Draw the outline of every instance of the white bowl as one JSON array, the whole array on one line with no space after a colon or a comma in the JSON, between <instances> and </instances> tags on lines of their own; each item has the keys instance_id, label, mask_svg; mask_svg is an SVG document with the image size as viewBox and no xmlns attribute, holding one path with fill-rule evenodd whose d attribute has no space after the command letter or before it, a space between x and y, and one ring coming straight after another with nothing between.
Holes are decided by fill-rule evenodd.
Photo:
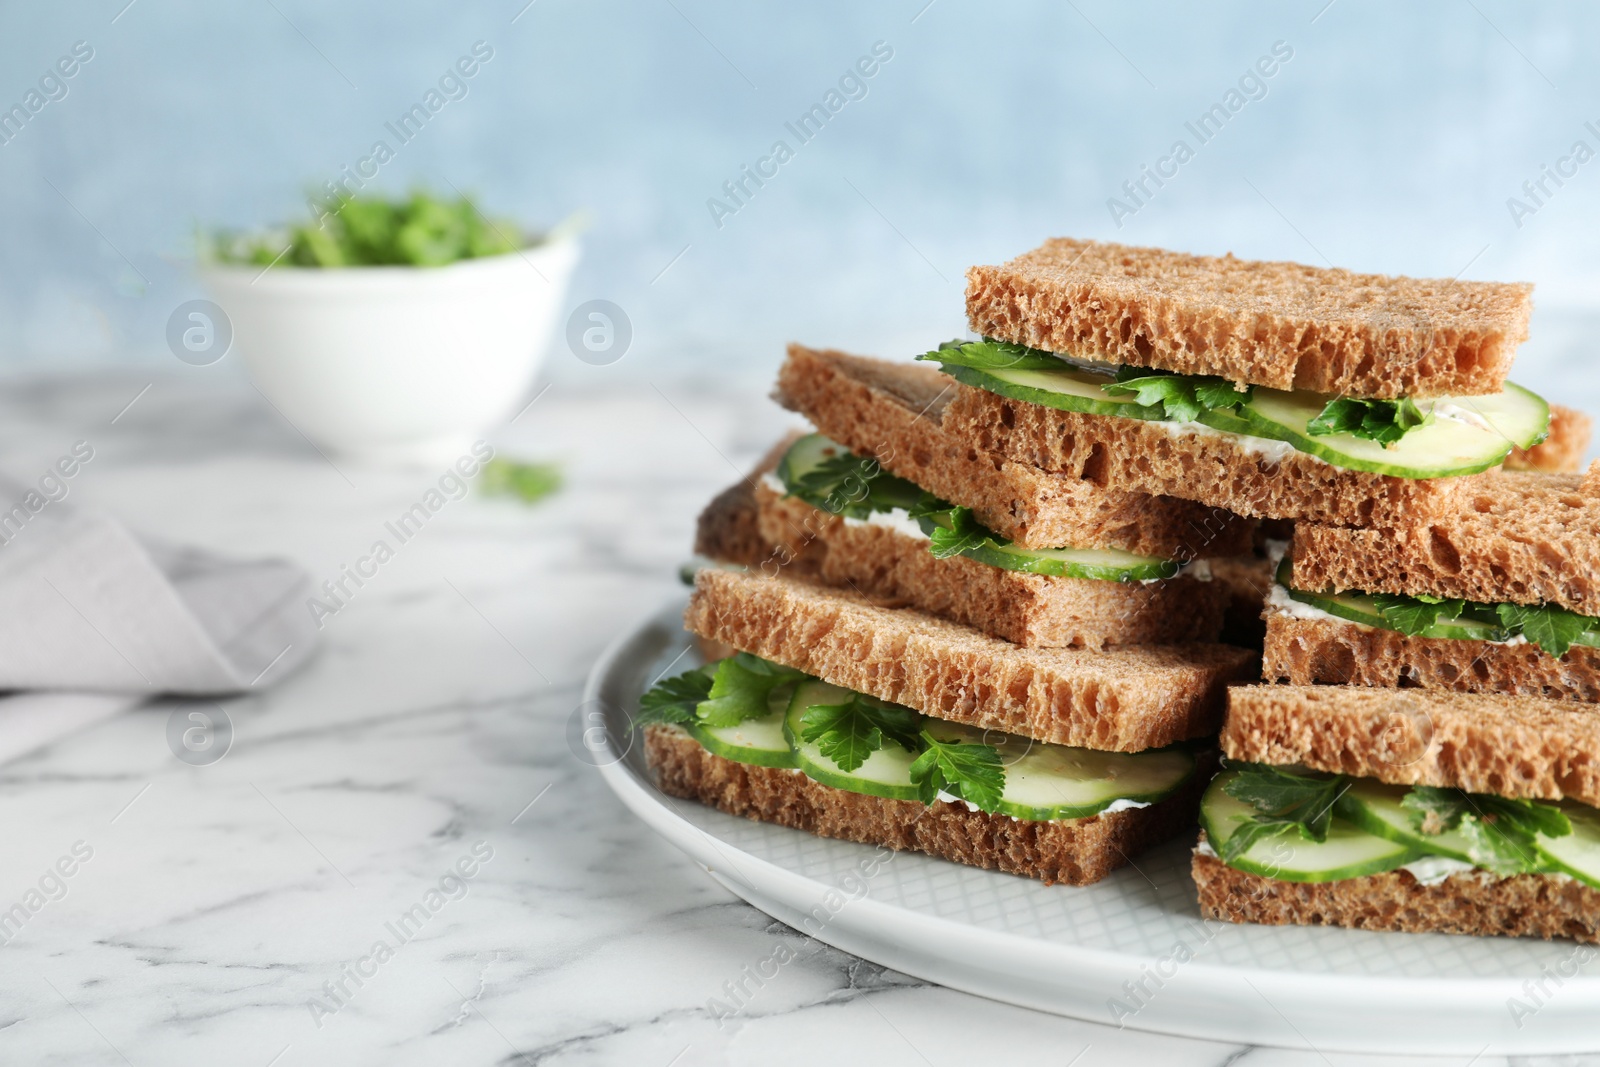
<instances>
[{"instance_id":1,"label":"white bowl","mask_svg":"<svg viewBox=\"0 0 1600 1067\"><path fill-rule=\"evenodd\" d=\"M390 266L325 269L290 267L207 266L200 277L231 322L234 341L256 386L294 427L320 446L355 459L385 463L447 463L524 402L547 349L579 252L570 237L516 253L431 268Z\"/></svg>"}]
</instances>

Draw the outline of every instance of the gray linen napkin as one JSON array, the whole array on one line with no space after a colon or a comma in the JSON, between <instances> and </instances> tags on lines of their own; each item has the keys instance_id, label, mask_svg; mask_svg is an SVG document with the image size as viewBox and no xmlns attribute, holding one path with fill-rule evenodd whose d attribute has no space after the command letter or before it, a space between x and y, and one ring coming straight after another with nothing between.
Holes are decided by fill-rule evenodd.
<instances>
[{"instance_id":1,"label":"gray linen napkin","mask_svg":"<svg viewBox=\"0 0 1600 1067\"><path fill-rule=\"evenodd\" d=\"M24 505L31 488L0 477L0 690L27 691L0 698L0 762L14 757L157 694L220 695L271 684L296 668L313 649L317 630L304 604L310 593L310 579L300 567L283 560L234 560L137 536L110 517L61 502L47 502L33 510Z\"/></svg>"}]
</instances>

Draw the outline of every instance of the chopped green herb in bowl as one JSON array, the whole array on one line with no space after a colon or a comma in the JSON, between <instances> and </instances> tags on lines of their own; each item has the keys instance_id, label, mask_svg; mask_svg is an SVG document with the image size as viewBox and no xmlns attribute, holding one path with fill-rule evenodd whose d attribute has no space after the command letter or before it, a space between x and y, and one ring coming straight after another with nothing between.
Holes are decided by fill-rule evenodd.
<instances>
[{"instance_id":1,"label":"chopped green herb in bowl","mask_svg":"<svg viewBox=\"0 0 1600 1067\"><path fill-rule=\"evenodd\" d=\"M337 202L319 218L274 230L245 233L222 231L212 235L209 252L219 264L267 266L272 264L314 268L381 266L442 267L459 261L502 255L536 245L543 239L527 235L514 221L486 216L469 197L443 198L421 191L394 201L380 196L353 196Z\"/></svg>"}]
</instances>

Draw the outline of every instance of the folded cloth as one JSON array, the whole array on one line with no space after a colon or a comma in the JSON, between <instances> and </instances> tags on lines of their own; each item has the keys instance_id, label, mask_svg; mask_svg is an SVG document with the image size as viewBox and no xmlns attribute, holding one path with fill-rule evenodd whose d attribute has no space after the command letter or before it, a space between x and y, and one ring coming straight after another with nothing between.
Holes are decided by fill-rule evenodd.
<instances>
[{"instance_id":1,"label":"folded cloth","mask_svg":"<svg viewBox=\"0 0 1600 1067\"><path fill-rule=\"evenodd\" d=\"M237 561L135 535L110 517L60 502L43 502L36 491L0 477L0 499L20 502L0 514L0 690L60 690L62 732L156 694L222 695L269 684L293 671L315 647L316 625L304 605L310 594L310 578L300 567L281 559ZM28 722L49 720L49 702L36 693L0 698L0 731L6 731L10 710ZM0 760L19 753L0 734ZM98 692L121 700L90 699Z\"/></svg>"}]
</instances>

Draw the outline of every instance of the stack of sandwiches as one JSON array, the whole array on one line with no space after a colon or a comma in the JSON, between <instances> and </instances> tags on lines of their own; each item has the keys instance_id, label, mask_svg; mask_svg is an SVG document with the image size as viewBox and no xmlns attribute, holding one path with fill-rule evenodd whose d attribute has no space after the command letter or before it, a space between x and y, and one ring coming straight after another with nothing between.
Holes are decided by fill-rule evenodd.
<instances>
[{"instance_id":1,"label":"stack of sandwiches","mask_svg":"<svg viewBox=\"0 0 1600 1067\"><path fill-rule=\"evenodd\" d=\"M1590 437L1588 419L1506 381L1532 307L1530 286L1388 277L1057 239L1006 264L970 270L966 309L976 340L953 342L898 364L791 346L775 397L811 422L702 514L696 550L719 565L700 570L685 623L713 657L707 666L661 683L642 701L648 754L665 791L765 821L1076 885L1100 879L1139 849L1199 830L1192 864L1204 915L1249 923L1333 923L1379 929L1600 937L1600 567L1600 473L1575 473Z\"/></svg>"},{"instance_id":2,"label":"stack of sandwiches","mask_svg":"<svg viewBox=\"0 0 1600 1067\"><path fill-rule=\"evenodd\" d=\"M778 376L778 399L808 419L816 431L785 440L751 477L718 497L701 517L697 550L722 566L699 570L685 622L712 652L709 666L660 683L643 700L646 751L664 790L740 814L829 836L905 849L1063 884L1095 882L1148 846L1193 832L1200 794L1212 773L1227 684L1255 674L1253 651L1219 643L1229 593L1207 573L1210 560L1251 551L1253 522L1187 501L1100 486L972 449L945 428L951 387L935 369L795 348Z\"/></svg>"}]
</instances>

